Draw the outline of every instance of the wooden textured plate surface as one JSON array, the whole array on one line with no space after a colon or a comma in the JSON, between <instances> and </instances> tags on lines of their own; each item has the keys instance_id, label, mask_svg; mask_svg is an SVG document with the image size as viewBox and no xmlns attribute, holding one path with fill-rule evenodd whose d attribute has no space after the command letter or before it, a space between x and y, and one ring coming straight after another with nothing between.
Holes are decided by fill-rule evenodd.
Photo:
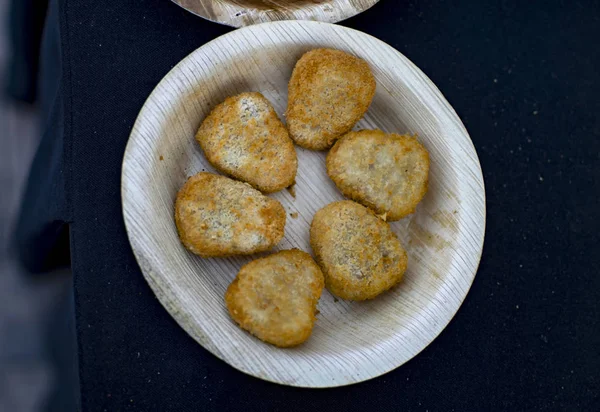
<instances>
[{"instance_id":1,"label":"wooden textured plate surface","mask_svg":"<svg viewBox=\"0 0 600 412\"><path fill-rule=\"evenodd\" d=\"M265 22L284 20L311 20L334 23L351 17L360 13L373 6L378 0L171 0L177 4L197 15L212 21L236 27L240 27Z\"/></svg>"},{"instance_id":2,"label":"wooden textured plate surface","mask_svg":"<svg viewBox=\"0 0 600 412\"><path fill-rule=\"evenodd\" d=\"M446 326L457 311L472 284L481 255L485 228L485 191L478 158L467 132L455 112L432 82L402 54L386 44L366 34L343 27L319 22L287 21L250 26L227 34L199 48L170 71L151 94L142 109L131 133L124 157L122 172L122 207L129 239L144 276L163 306L195 340L215 355L239 370L263 379L289 385L307 387L330 387L350 384L373 378L396 368L423 350ZM388 132L416 133L429 151L431 159L429 192L413 215L391 225L409 253L409 268L401 285L374 300L360 303L336 300L325 290L319 305L320 313L312 336L306 344L292 349L278 349L262 342L242 330L231 321L224 305L223 294L241 266L252 258L203 259L190 254L179 242L173 218L174 198L187 177L203 170L213 171L193 137L201 122L213 107L229 96L248 91L261 91L281 114L286 110L287 84L295 63L304 52L317 47L329 47L347 51L368 60L378 82L376 95L370 109L357 128L380 128ZM309 226L315 212L326 204L343 198L326 174L324 153L308 151L297 147L299 165L295 197L285 190L272 196L281 201L288 213L286 236L276 250L299 248L309 252Z\"/></svg>"}]
</instances>

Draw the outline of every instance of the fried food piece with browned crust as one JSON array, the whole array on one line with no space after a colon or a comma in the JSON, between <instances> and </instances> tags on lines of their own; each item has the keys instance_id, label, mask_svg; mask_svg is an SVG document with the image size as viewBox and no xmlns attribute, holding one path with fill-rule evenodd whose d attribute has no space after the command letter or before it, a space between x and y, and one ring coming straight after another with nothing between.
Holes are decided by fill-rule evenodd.
<instances>
[{"instance_id":1,"label":"fried food piece with browned crust","mask_svg":"<svg viewBox=\"0 0 600 412\"><path fill-rule=\"evenodd\" d=\"M245 255L268 250L275 246L283 237L286 220L286 214L282 205L276 200L269 198L247 184L222 176L205 172L201 172L189 178L177 195L175 206L175 220L181 242L191 251L203 257L219 257L235 255Z\"/></svg>"},{"instance_id":2,"label":"fried food piece with browned crust","mask_svg":"<svg viewBox=\"0 0 600 412\"><path fill-rule=\"evenodd\" d=\"M288 88L288 106L286 114L287 124L291 137L298 145L311 150L324 150L330 148L337 138L349 131L360 120L367 110L374 96L376 88L375 79L367 63L363 60L342 51L329 49L315 49L304 54L297 63L293 71Z\"/></svg>"},{"instance_id":3,"label":"fried food piece with browned crust","mask_svg":"<svg viewBox=\"0 0 600 412\"><path fill-rule=\"evenodd\" d=\"M295 148L286 128L280 120L270 102L261 93L253 92L230 97L214 108L201 125L196 135L196 139L203 150L208 161L223 173L248 183L266 193L276 192L292 185L295 180L297 169L297 158Z\"/></svg>"},{"instance_id":4,"label":"fried food piece with browned crust","mask_svg":"<svg viewBox=\"0 0 600 412\"><path fill-rule=\"evenodd\" d=\"M279 252L264 258L255 260L243 266L225 294L225 301L231 316L241 327L265 342L281 347L289 347L301 344L310 337L316 318L316 307L324 286L324 279L320 268L308 254L296 249Z\"/></svg>"},{"instance_id":5,"label":"fried food piece with browned crust","mask_svg":"<svg viewBox=\"0 0 600 412\"><path fill-rule=\"evenodd\" d=\"M414 212L417 205L428 191L429 154L423 145L414 137L406 135L387 134L379 130L363 130L356 132L350 132L338 140L327 156L327 173L344 195L374 210L377 214L385 216L389 221L398 220Z\"/></svg>"},{"instance_id":6,"label":"fried food piece with browned crust","mask_svg":"<svg viewBox=\"0 0 600 412\"><path fill-rule=\"evenodd\" d=\"M400 282L407 267L407 257L406 252L388 224L380 219L370 210L352 201L341 201L329 204L315 214L310 229L310 242L318 263L324 273L326 286L331 293L343 299L359 301L374 298Z\"/></svg>"}]
</instances>

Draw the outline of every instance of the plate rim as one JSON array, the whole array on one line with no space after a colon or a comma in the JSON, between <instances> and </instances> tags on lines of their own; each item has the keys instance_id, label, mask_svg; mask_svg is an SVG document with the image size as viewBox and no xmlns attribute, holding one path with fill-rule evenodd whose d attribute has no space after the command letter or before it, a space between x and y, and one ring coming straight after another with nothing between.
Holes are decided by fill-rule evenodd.
<instances>
[{"instance_id":1,"label":"plate rim","mask_svg":"<svg viewBox=\"0 0 600 412\"><path fill-rule=\"evenodd\" d=\"M149 276L145 273L143 264L136 250L132 247L132 251L144 278L155 296L170 317L199 345L205 350L229 366L249 376L280 385L300 388L315 389L326 389L353 385L372 380L394 371L412 360L433 343L450 324L462 306L472 287L479 270L485 242L487 222L487 200L485 184L480 159L469 133L454 108L432 80L417 66L407 57L394 47L370 34L351 28L321 21L292 20L266 22L248 26L223 34L200 46L184 57L166 73L148 95L140 109L128 138L122 159L120 179L121 210L126 231L130 245L132 246L132 237L125 211L125 173L126 160L132 148L132 137L155 92L162 86L163 82L202 49L224 37L233 36L239 31L252 30L258 27L269 27L284 26L288 24L332 26L343 31L348 31L363 36L367 36L392 50L403 58L408 65L419 74L433 91L440 96L464 135L473 154L476 166L476 176L481 188L480 192L482 204L481 238L477 245L476 265L464 294L459 300L460 302L453 311L445 324L424 346L405 361L386 370L356 381L350 381L326 385L314 385L285 382L273 379L266 375L259 375L243 369L237 365L228 361L218 350L213 350L210 346L200 342L184 320L184 316L175 316L157 295Z\"/></svg>"},{"instance_id":2,"label":"plate rim","mask_svg":"<svg viewBox=\"0 0 600 412\"><path fill-rule=\"evenodd\" d=\"M325 4L315 4L308 7L312 10L308 20L307 18L298 19L300 18L275 18L264 21L258 21L254 18L248 22L244 21L244 19L228 18L220 19L204 14L197 10L191 9L179 3L179 0L169 0L183 9L199 17L211 22L224 25L231 27L238 28L248 27L248 26L280 21L317 21L327 23L338 23L365 12L379 2L381 0L363 0L368 2L365 6L360 9L354 10L350 12L342 11L340 17L325 21L317 18L316 11L325 6ZM203 0L196 0L199 2Z\"/></svg>"}]
</instances>

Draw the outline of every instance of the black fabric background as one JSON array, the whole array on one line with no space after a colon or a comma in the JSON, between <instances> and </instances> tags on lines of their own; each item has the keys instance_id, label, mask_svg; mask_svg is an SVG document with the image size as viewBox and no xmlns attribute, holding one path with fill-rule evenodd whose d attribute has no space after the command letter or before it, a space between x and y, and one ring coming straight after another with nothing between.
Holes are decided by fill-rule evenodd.
<instances>
[{"instance_id":1,"label":"black fabric background","mask_svg":"<svg viewBox=\"0 0 600 412\"><path fill-rule=\"evenodd\" d=\"M10 4L10 8L6 20L8 30L10 49L10 63L6 72L3 86L7 95L14 99L28 103L35 102L37 95L37 86L39 63L39 51L44 23L48 7L48 0L12 0Z\"/></svg>"},{"instance_id":2,"label":"black fabric background","mask_svg":"<svg viewBox=\"0 0 600 412\"><path fill-rule=\"evenodd\" d=\"M339 389L309 390L279 386L246 376L213 357L180 329L154 297L135 262L124 229L120 207L120 176L122 156L134 119L151 90L177 62L199 46L231 29L202 20L166 0L61 0L61 12L65 105L65 172L72 216L71 239L78 329L82 411L361 410L447 411L454 410L599 410L600 337L598 224L600 168L600 90L597 72L600 62L600 7L597 1L382 1L366 13L342 23L376 36L404 53L436 83L463 120L479 153L488 194L486 241L480 269L468 297L450 325L425 351L399 369L372 381Z\"/></svg>"}]
</instances>

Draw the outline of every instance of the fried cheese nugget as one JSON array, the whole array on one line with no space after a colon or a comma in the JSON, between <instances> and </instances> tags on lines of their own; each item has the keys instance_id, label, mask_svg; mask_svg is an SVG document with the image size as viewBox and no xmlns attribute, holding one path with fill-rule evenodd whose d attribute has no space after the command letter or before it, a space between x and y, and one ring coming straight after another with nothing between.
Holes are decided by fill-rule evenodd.
<instances>
[{"instance_id":1,"label":"fried cheese nugget","mask_svg":"<svg viewBox=\"0 0 600 412\"><path fill-rule=\"evenodd\" d=\"M425 195L428 187L429 157L427 150L414 137L406 135L387 134L379 130L363 130L356 132L350 132L338 140L327 156L327 173L344 195L372 209L390 221L398 220L414 212L417 205Z\"/></svg>"},{"instance_id":2,"label":"fried cheese nugget","mask_svg":"<svg viewBox=\"0 0 600 412\"><path fill-rule=\"evenodd\" d=\"M270 102L261 93L253 92L230 97L214 108L201 125L196 135L196 139L203 150L208 161L223 173L248 183L266 193L276 192L292 185L296 177L297 161L296 151L285 127L278 117Z\"/></svg>"},{"instance_id":3,"label":"fried cheese nugget","mask_svg":"<svg viewBox=\"0 0 600 412\"><path fill-rule=\"evenodd\" d=\"M363 60L342 51L329 49L315 49L304 54L297 63L293 71L288 88L288 106L286 114L288 130L295 143L307 149L322 150L330 148L337 138L350 130L366 112L374 96L376 87L375 79L367 63Z\"/></svg>"},{"instance_id":4,"label":"fried cheese nugget","mask_svg":"<svg viewBox=\"0 0 600 412\"><path fill-rule=\"evenodd\" d=\"M255 260L242 267L236 278L230 285L225 294L225 301L231 317L239 326L265 342L281 347L289 347L301 344L310 337L316 318L316 307L324 286L324 279L320 268L308 254L296 249L282 251L264 258Z\"/></svg>"},{"instance_id":5,"label":"fried cheese nugget","mask_svg":"<svg viewBox=\"0 0 600 412\"><path fill-rule=\"evenodd\" d=\"M407 257L406 252L388 224L381 220L370 210L352 201L346 200L332 203L319 210L314 216L310 230L310 242L318 263L324 273L326 286L331 293L343 299L359 301L374 298L400 282L407 267Z\"/></svg>"},{"instance_id":6,"label":"fried cheese nugget","mask_svg":"<svg viewBox=\"0 0 600 412\"><path fill-rule=\"evenodd\" d=\"M184 246L194 253L204 257L218 257L236 255L244 255L269 250L283 238L286 216L283 206L276 200L269 198L247 184L222 176L205 172L201 172L189 178L179 192L175 204L175 220L179 236Z\"/></svg>"}]
</instances>

